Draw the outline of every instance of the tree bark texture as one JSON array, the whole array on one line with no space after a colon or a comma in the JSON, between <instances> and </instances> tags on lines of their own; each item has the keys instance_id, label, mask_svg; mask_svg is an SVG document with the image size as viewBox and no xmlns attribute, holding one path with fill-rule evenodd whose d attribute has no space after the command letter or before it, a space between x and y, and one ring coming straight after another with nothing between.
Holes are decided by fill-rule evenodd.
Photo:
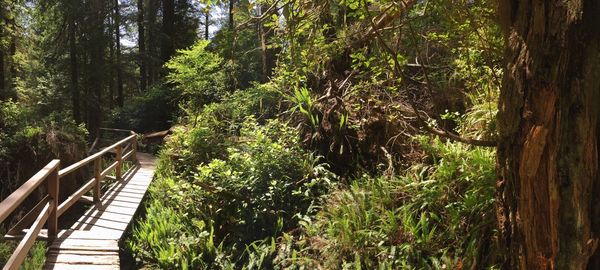
<instances>
[{"instance_id":1,"label":"tree bark texture","mask_svg":"<svg viewBox=\"0 0 600 270\"><path fill-rule=\"evenodd\" d=\"M0 53L0 101L2 101L6 99L7 98L6 95L5 90L6 92L5 85L5 75L4 68L5 70L4 63L4 54L1 50Z\"/></svg>"},{"instance_id":2,"label":"tree bark texture","mask_svg":"<svg viewBox=\"0 0 600 270\"><path fill-rule=\"evenodd\" d=\"M75 19L72 13L69 17L69 22L68 29L69 33L68 37L69 43L69 49L70 71L70 85L72 106L73 118L76 123L81 123L80 102L80 96L78 87L79 75L77 58L76 35L76 30Z\"/></svg>"},{"instance_id":3,"label":"tree bark texture","mask_svg":"<svg viewBox=\"0 0 600 270\"><path fill-rule=\"evenodd\" d=\"M143 5L144 0L138 0L137 4L138 12L138 41L140 68L140 88L141 92L146 92L147 84L147 59L145 41L145 34L144 9L144 3Z\"/></svg>"},{"instance_id":4,"label":"tree bark texture","mask_svg":"<svg viewBox=\"0 0 600 270\"><path fill-rule=\"evenodd\" d=\"M121 109L124 104L123 81L122 77L121 58L120 30L120 15L119 2L118 0L114 0L114 17L115 27L114 32L115 30L116 60L116 71L117 93L117 104ZM112 100L112 95L111 98Z\"/></svg>"},{"instance_id":5,"label":"tree bark texture","mask_svg":"<svg viewBox=\"0 0 600 270\"><path fill-rule=\"evenodd\" d=\"M162 36L161 56L162 64L166 63L170 59L174 52L173 35L174 31L175 9L174 0L162 0L163 13Z\"/></svg>"},{"instance_id":6,"label":"tree bark texture","mask_svg":"<svg viewBox=\"0 0 600 270\"><path fill-rule=\"evenodd\" d=\"M585 269L597 251L600 215L598 169L598 126L600 102L600 51L599 47L600 5L597 0L548 0L544 1L522 0L502 0L499 10L504 28L507 48L507 61L499 105L499 125L500 139L498 151L498 218L502 244L508 256L505 265L506 269Z\"/></svg>"}]
</instances>

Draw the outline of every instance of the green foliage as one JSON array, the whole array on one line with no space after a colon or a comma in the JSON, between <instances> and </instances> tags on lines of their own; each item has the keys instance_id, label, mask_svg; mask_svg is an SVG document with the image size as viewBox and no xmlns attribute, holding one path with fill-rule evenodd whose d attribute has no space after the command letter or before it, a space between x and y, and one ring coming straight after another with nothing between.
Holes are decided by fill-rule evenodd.
<instances>
[{"instance_id":1,"label":"green foliage","mask_svg":"<svg viewBox=\"0 0 600 270\"><path fill-rule=\"evenodd\" d=\"M315 102L311 96L310 92L306 87L302 87L299 89L295 89L293 97L289 98L295 106L292 109L292 111L299 110L308 120L310 124L313 128L317 128L320 122L319 115L316 113Z\"/></svg>"},{"instance_id":2,"label":"green foliage","mask_svg":"<svg viewBox=\"0 0 600 270\"><path fill-rule=\"evenodd\" d=\"M157 131L167 130L171 126L173 121L176 117L178 107L177 106L178 96L170 89L164 85L156 84L149 88L147 92L140 96L136 97L125 105L123 108L118 108L113 111L108 120L106 125L111 127L135 130L140 132Z\"/></svg>"},{"instance_id":3,"label":"green foliage","mask_svg":"<svg viewBox=\"0 0 600 270\"><path fill-rule=\"evenodd\" d=\"M335 179L316 159L300 148L297 141L298 135L294 130L276 120L268 121L265 126L258 125L254 119L249 118L241 129L237 144L229 147L223 159L214 159L208 163L199 165L192 175L177 177L177 171L162 168L161 177L155 181L150 191L152 195L147 217L137 225L130 245L137 255L162 267L171 268L180 267L184 261L191 268L202 267L201 263L222 268L245 258L245 246L269 236L276 235L295 226L298 214L304 215L320 194L325 193ZM213 243L218 243L222 251L216 252L214 245L208 246L193 244L188 245L189 241L199 242L202 235L210 238ZM170 158L167 154L162 154L162 159ZM163 258L176 258L169 261Z\"/></svg>"},{"instance_id":4,"label":"green foliage","mask_svg":"<svg viewBox=\"0 0 600 270\"><path fill-rule=\"evenodd\" d=\"M315 217L306 217L301 223L303 233L295 238L290 235L282 237L277 257L278 264L290 269L313 268L336 269L454 269L491 267L494 263L492 237L495 233L494 198L494 151L423 138L421 142L433 159L432 165L416 164L403 176L391 179L365 177L354 181L348 189L339 190L328 196L326 206Z\"/></svg>"},{"instance_id":5,"label":"green foliage","mask_svg":"<svg viewBox=\"0 0 600 270\"><path fill-rule=\"evenodd\" d=\"M87 132L83 126L77 125L67 117L62 117L56 113L40 118L35 110L12 101L0 102L0 164L4 164L6 169L3 173L2 183L6 188L0 190L0 198L3 198L9 194L44 165L53 158L61 158L67 163L76 161L86 150L86 144Z\"/></svg>"},{"instance_id":6,"label":"green foliage","mask_svg":"<svg viewBox=\"0 0 600 270\"><path fill-rule=\"evenodd\" d=\"M165 66L170 72L166 77L168 82L173 83L180 92L185 100L190 103L187 105L192 108L201 108L201 106L215 101L225 94L225 73L223 69L223 59L218 55L205 50L209 41L200 41L189 49L178 50L178 55L172 58Z\"/></svg>"},{"instance_id":7,"label":"green foliage","mask_svg":"<svg viewBox=\"0 0 600 270\"><path fill-rule=\"evenodd\" d=\"M268 119L274 118L280 109L281 95L274 88L272 84L263 84L235 92L223 98L223 102L215 103L205 106L201 113L197 113L193 110L185 110L185 116L184 121L190 123L186 126L178 126L165 148L165 154L176 158L171 162L177 171L189 171L194 170L198 164L207 163L214 158L223 158L225 153L224 149L233 142L229 139L233 139L239 134L243 123L247 117L254 117L259 123L263 123Z\"/></svg>"},{"instance_id":8,"label":"green foliage","mask_svg":"<svg viewBox=\"0 0 600 270\"><path fill-rule=\"evenodd\" d=\"M36 241L21 266L21 269L28 270L35 270L42 269L46 259L46 254L47 250L46 243L42 241ZM1 241L0 244L0 266L7 262L18 243L14 241L8 242Z\"/></svg>"}]
</instances>

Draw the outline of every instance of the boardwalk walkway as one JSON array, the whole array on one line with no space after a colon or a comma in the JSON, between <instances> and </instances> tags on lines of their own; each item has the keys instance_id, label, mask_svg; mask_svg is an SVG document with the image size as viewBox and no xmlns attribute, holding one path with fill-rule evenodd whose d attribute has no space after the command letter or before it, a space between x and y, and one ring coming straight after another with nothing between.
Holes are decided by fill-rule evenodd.
<instances>
[{"instance_id":1,"label":"boardwalk walkway","mask_svg":"<svg viewBox=\"0 0 600 270\"><path fill-rule=\"evenodd\" d=\"M119 241L130 224L153 177L155 166L155 158L149 154L137 153L137 158L140 164L123 176L123 181L118 181L102 195L100 204L92 207L69 229L60 231L57 238L50 245L44 269L76 269L80 270L111 269L119 269L120 262L119 257Z\"/></svg>"}]
</instances>

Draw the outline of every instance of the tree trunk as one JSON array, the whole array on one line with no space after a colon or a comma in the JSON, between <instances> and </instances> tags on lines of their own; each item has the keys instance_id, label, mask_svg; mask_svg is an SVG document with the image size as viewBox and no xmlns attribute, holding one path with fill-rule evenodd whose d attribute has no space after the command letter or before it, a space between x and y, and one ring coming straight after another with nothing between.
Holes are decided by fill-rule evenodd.
<instances>
[{"instance_id":1,"label":"tree trunk","mask_svg":"<svg viewBox=\"0 0 600 270\"><path fill-rule=\"evenodd\" d=\"M116 73L117 79L116 77L117 87L117 104L121 109L124 104L123 81L122 77L121 60L121 56L120 33L120 15L119 4L118 0L114 0L114 5L115 27L115 35L116 43L115 41L116 49Z\"/></svg>"},{"instance_id":2,"label":"tree trunk","mask_svg":"<svg viewBox=\"0 0 600 270\"><path fill-rule=\"evenodd\" d=\"M114 38L112 37L111 37L109 49L109 63L108 86L109 90L107 102L108 102L108 106L109 110L113 109L114 102L116 81L115 78L115 71L116 67L115 62L115 46L116 42ZM112 25L114 28L114 20L112 20Z\"/></svg>"},{"instance_id":3,"label":"tree trunk","mask_svg":"<svg viewBox=\"0 0 600 270\"><path fill-rule=\"evenodd\" d=\"M268 48L268 43L269 39L273 36L273 29L267 26L263 23L259 21L259 31L261 46L262 73L263 82L267 82L272 74L273 70L275 66L275 53L273 48ZM263 16L267 11L269 7L265 4L261 4L260 9Z\"/></svg>"},{"instance_id":4,"label":"tree trunk","mask_svg":"<svg viewBox=\"0 0 600 270\"><path fill-rule=\"evenodd\" d=\"M147 0L148 4L146 9L148 17L147 31L148 35L148 45L146 48L147 53L148 69L148 85L152 85L157 77L157 71L159 68L157 67L160 61L157 61L157 46L156 35L157 29L156 25L157 11L157 0Z\"/></svg>"},{"instance_id":5,"label":"tree trunk","mask_svg":"<svg viewBox=\"0 0 600 270\"><path fill-rule=\"evenodd\" d=\"M0 101L2 101L6 99L7 98L6 95L5 90L6 92L5 83L5 75L4 68L5 70L4 63L4 54L1 50L0 53Z\"/></svg>"},{"instance_id":6,"label":"tree trunk","mask_svg":"<svg viewBox=\"0 0 600 270\"><path fill-rule=\"evenodd\" d=\"M161 59L163 64L167 62L170 59L174 52L173 40L172 36L174 32L174 23L175 11L174 0L162 0L163 7L163 15L162 34Z\"/></svg>"},{"instance_id":7,"label":"tree trunk","mask_svg":"<svg viewBox=\"0 0 600 270\"><path fill-rule=\"evenodd\" d=\"M204 27L205 25L204 34L204 38L205 40L209 40L209 25L210 21L209 19L210 13L210 9L208 5L208 3L206 8L205 15L205 22Z\"/></svg>"},{"instance_id":8,"label":"tree trunk","mask_svg":"<svg viewBox=\"0 0 600 270\"><path fill-rule=\"evenodd\" d=\"M599 56L600 4L595 0L572 0L524 1L502 0L500 10L504 24L508 51L507 62L500 99L499 127L500 139L498 150L498 218L502 243L508 256L505 267L509 269L586 269L591 258L595 261L600 227L600 215L598 169L598 128L600 96Z\"/></svg>"},{"instance_id":9,"label":"tree trunk","mask_svg":"<svg viewBox=\"0 0 600 270\"><path fill-rule=\"evenodd\" d=\"M81 123L80 105L80 101L78 85L78 72L77 59L76 36L76 32L75 19L72 13L69 17L69 23L68 27L69 35L68 37L69 41L70 74L70 81L71 95L73 118L76 123Z\"/></svg>"},{"instance_id":10,"label":"tree trunk","mask_svg":"<svg viewBox=\"0 0 600 270\"><path fill-rule=\"evenodd\" d=\"M92 96L92 104L88 108L89 125L89 130L91 138L98 138L100 125L102 118L102 95L105 85L105 80L103 72L105 71L104 60L104 49L106 45L104 33L105 25L104 27L105 15L103 7L104 1L102 0L95 0L91 2L90 11L92 15L91 17L90 36L90 67L89 74L90 78L88 87L90 88Z\"/></svg>"},{"instance_id":11,"label":"tree trunk","mask_svg":"<svg viewBox=\"0 0 600 270\"><path fill-rule=\"evenodd\" d=\"M228 20L229 26L229 30L230 30L232 34L234 30L234 10L235 0L231 0L229 1L229 5L228 16L229 16Z\"/></svg>"},{"instance_id":12,"label":"tree trunk","mask_svg":"<svg viewBox=\"0 0 600 270\"><path fill-rule=\"evenodd\" d=\"M147 65L147 61L145 41L145 30L144 13L144 9L143 0L138 0L137 4L138 6L138 42L140 65L140 89L142 93L146 92L147 86L147 73L146 69Z\"/></svg>"}]
</instances>

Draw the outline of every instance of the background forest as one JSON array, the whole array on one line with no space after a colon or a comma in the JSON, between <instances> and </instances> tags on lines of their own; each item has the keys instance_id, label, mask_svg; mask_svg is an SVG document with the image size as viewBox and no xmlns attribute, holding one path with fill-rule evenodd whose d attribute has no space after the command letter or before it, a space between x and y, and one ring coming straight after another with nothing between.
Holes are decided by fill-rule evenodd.
<instances>
[{"instance_id":1,"label":"background forest","mask_svg":"<svg viewBox=\"0 0 600 270\"><path fill-rule=\"evenodd\" d=\"M0 182L0 199L8 195L53 157L69 164L87 155L89 144L100 135L99 127L129 128L141 133L168 130L172 132L163 145L142 146L159 156L159 167L142 212L125 244L134 259L130 267L170 269L468 269L499 268L505 254L499 252L495 206L495 151L497 102L502 79L504 44L492 0L417 1L329 0L212 0L0 0ZM34 269L43 263L45 248L41 242L31 253L25 269ZM0 244L0 261L5 261L15 247L10 243Z\"/></svg>"}]
</instances>

